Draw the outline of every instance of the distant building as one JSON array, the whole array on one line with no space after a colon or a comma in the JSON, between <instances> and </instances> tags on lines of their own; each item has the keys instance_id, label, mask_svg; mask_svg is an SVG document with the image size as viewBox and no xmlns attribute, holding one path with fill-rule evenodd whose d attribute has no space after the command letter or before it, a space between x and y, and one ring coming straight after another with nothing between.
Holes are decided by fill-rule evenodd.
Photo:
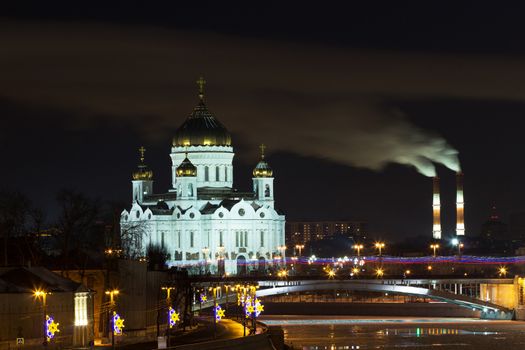
<instances>
[{"instance_id":1,"label":"distant building","mask_svg":"<svg viewBox=\"0 0 525 350\"><path fill-rule=\"evenodd\" d=\"M288 221L285 226L286 240L288 246L293 248L297 244L305 244L312 241L320 240L332 237L335 235L342 235L352 238L357 241L366 239L367 233L367 222L361 221L350 221L343 220L339 221Z\"/></svg>"},{"instance_id":2,"label":"distant building","mask_svg":"<svg viewBox=\"0 0 525 350\"><path fill-rule=\"evenodd\" d=\"M481 234L481 239L486 242L498 241L502 240L506 240L510 239L507 224L503 223L500 218L494 205L491 210L491 214L486 222L482 225Z\"/></svg>"}]
</instances>

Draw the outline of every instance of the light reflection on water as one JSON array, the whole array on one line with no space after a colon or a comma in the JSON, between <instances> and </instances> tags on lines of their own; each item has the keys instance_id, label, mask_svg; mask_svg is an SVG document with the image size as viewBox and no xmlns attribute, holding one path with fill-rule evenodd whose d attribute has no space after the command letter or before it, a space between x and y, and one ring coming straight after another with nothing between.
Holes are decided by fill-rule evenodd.
<instances>
[{"instance_id":1,"label":"light reflection on water","mask_svg":"<svg viewBox=\"0 0 525 350\"><path fill-rule=\"evenodd\" d=\"M426 319L422 322L414 322L419 319L401 318L399 320L342 318L312 318L277 316L273 316L263 322L274 325L279 324L283 328L286 343L293 346L293 350L368 350L375 349L394 350L398 349L409 350L417 349L440 350L466 350L470 349L483 350L502 350L525 349L525 324L521 322L506 321L502 322L486 321L473 319Z\"/></svg>"}]
</instances>

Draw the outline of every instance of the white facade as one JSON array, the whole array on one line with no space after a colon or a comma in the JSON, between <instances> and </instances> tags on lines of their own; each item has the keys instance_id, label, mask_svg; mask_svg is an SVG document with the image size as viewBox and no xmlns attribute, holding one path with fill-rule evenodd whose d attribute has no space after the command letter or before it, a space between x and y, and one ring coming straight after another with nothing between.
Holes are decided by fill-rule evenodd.
<instances>
[{"instance_id":1,"label":"white facade","mask_svg":"<svg viewBox=\"0 0 525 350\"><path fill-rule=\"evenodd\" d=\"M134 174L132 207L121 214L121 230L132 227L140 227L141 245L144 255L149 244L165 247L170 255L169 266L187 266L192 273L201 273L205 271L222 274L242 274L249 270L256 269L261 271L281 265L284 258L285 232L285 217L274 209L273 173L254 173L252 192L239 192L233 189L233 148L228 141L221 142L220 138L214 137L215 131L214 127L210 128L209 135L210 142L206 142L208 135L200 130L192 134L192 129L184 126L188 121L195 123L198 118L207 118L218 123L207 110L201 97L200 111L206 110L204 117L194 112L181 127L185 133L183 139L188 145L174 142L171 152L172 168L172 188L163 194L152 194L152 177L146 178ZM178 175L177 169L187 156L196 173ZM266 162L262 159L258 166L262 164L269 168Z\"/></svg>"}]
</instances>

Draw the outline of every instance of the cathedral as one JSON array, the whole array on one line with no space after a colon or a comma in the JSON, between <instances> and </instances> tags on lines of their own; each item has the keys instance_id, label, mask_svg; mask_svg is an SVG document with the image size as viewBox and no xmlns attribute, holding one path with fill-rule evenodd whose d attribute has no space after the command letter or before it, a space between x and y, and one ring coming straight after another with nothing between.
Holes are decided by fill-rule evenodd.
<instances>
[{"instance_id":1,"label":"cathedral","mask_svg":"<svg viewBox=\"0 0 525 350\"><path fill-rule=\"evenodd\" d=\"M132 208L121 213L121 237L135 237L132 241L142 257L146 255L148 247L163 247L169 255L168 266L186 267L192 273L211 273L223 275L249 273L252 269L264 274L269 268L279 267L285 260L285 216L274 208L275 193L273 172L265 158L265 147L261 144L261 156L253 171L253 191L241 192L233 188L233 160L234 154L230 132L209 111L204 98L204 81L201 77L197 82L199 87L199 101L193 111L176 131L172 141L171 162L172 184L167 193L153 193L153 172L145 165L144 148L140 148L140 163L137 170L132 174Z\"/></svg>"}]
</instances>

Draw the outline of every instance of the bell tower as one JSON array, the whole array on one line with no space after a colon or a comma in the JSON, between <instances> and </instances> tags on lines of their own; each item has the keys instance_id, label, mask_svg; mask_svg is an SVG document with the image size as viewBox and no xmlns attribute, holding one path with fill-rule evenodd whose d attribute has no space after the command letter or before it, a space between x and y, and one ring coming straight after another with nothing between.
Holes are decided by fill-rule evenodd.
<instances>
[{"instance_id":1,"label":"bell tower","mask_svg":"<svg viewBox=\"0 0 525 350\"><path fill-rule=\"evenodd\" d=\"M273 172L269 165L265 159L265 152L266 146L263 144L260 145L261 154L261 158L256 166L253 171L253 189L257 201L262 202L259 204L263 204L270 205L273 209L274 203Z\"/></svg>"}]
</instances>

